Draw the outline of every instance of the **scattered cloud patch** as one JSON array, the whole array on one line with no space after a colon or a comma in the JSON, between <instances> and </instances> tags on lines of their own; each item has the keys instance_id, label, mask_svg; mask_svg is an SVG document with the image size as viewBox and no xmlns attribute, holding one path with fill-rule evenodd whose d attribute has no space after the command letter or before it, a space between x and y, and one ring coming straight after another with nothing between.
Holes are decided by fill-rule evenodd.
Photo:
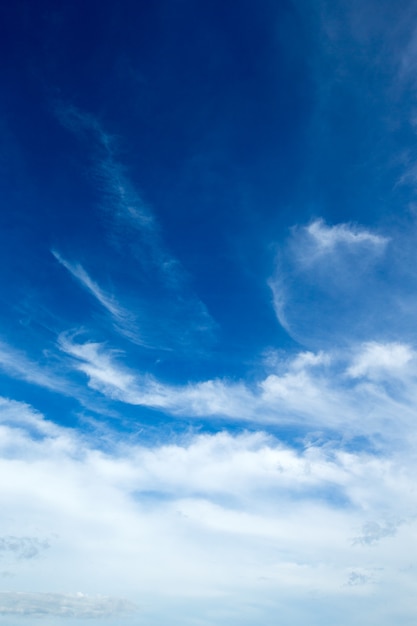
<instances>
[{"instance_id":1,"label":"scattered cloud patch","mask_svg":"<svg viewBox=\"0 0 417 626\"><path fill-rule=\"evenodd\" d=\"M357 587L358 586L362 586L367 584L372 581L372 577L365 573L356 571L352 571L349 576L347 584L349 586Z\"/></svg>"},{"instance_id":2,"label":"scattered cloud patch","mask_svg":"<svg viewBox=\"0 0 417 626\"><path fill-rule=\"evenodd\" d=\"M382 344L374 342L370 342L365 344L356 356L354 357L353 362L347 369L347 374L353 378L366 377L372 380L403 377L415 372L415 355L413 350L407 345L396 343L392 343Z\"/></svg>"},{"instance_id":3,"label":"scattered cloud patch","mask_svg":"<svg viewBox=\"0 0 417 626\"><path fill-rule=\"evenodd\" d=\"M385 520L387 521L370 521L365 523L362 529L362 534L354 539L353 545L375 545L381 540L388 537L393 537L397 533L399 525L404 522Z\"/></svg>"},{"instance_id":4,"label":"scattered cloud patch","mask_svg":"<svg viewBox=\"0 0 417 626\"><path fill-rule=\"evenodd\" d=\"M46 540L42 540L36 537L20 537L9 535L11 536L6 536L0 537L0 558L4 555L10 554L19 559L32 559L37 557L45 550L49 548L49 542Z\"/></svg>"},{"instance_id":5,"label":"scattered cloud patch","mask_svg":"<svg viewBox=\"0 0 417 626\"><path fill-rule=\"evenodd\" d=\"M368 245L378 248L386 246L389 240L387 237L380 236L360 227L348 224L339 224L332 226L328 226L322 219L318 219L305 228L306 233L308 234L316 246L318 254L324 254L332 252L339 245L355 246Z\"/></svg>"}]
</instances>

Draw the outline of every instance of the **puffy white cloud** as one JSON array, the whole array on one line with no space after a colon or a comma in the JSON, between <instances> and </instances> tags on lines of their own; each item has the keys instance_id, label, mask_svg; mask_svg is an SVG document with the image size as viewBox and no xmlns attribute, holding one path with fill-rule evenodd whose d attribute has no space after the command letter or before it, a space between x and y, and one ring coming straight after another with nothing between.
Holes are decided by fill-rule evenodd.
<instances>
[{"instance_id":1,"label":"puffy white cloud","mask_svg":"<svg viewBox=\"0 0 417 626\"><path fill-rule=\"evenodd\" d=\"M364 345L354 358L352 363L347 370L348 375L354 378L363 377L367 377L371 379L394 378L401 376L407 376L412 373L416 373L415 355L413 350L407 345L396 343L388 343L384 344L373 342L369 342Z\"/></svg>"},{"instance_id":2,"label":"puffy white cloud","mask_svg":"<svg viewBox=\"0 0 417 626\"><path fill-rule=\"evenodd\" d=\"M249 615L257 615L263 623L272 624L279 606L287 617L302 600L306 612L314 595L318 614L325 615L325 605L343 606L344 597L365 595L369 607L379 603L392 585L398 603L405 600L415 575L409 568L416 529L415 457L411 446L377 453L347 449L338 441L300 442L297 448L262 432L187 434L174 441L147 446L109 430L105 452L76 431L51 424L29 406L4 400L0 436L0 474L9 478L0 484L0 508L8 513L0 521L0 536L4 538L27 538L47 540L49 547L37 559L21 558L13 550L7 563L7 593L0 597L3 615L67 615L69 621L108 615L110 624L119 624L119 613L136 603L147 624L161 625L180 604L182 623L197 624L201 614L217 613L207 623L239 623L232 606L243 606L251 597ZM360 607L349 609L349 620L360 618ZM389 625L392 615L381 618L380 623ZM293 623L306 623L304 612ZM401 579L402 591L394 581Z\"/></svg>"}]
</instances>

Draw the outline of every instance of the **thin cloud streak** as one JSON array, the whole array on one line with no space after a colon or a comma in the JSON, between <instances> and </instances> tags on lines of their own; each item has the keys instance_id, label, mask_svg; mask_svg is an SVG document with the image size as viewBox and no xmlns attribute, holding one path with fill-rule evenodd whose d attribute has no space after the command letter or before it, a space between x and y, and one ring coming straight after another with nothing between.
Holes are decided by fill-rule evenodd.
<instances>
[{"instance_id":1,"label":"thin cloud streak","mask_svg":"<svg viewBox=\"0 0 417 626\"><path fill-rule=\"evenodd\" d=\"M73 390L72 384L63 377L57 376L52 369L46 364L43 366L27 357L26 354L8 345L7 343L0 341L0 367L8 376L34 384L54 392L66 395L70 395Z\"/></svg>"},{"instance_id":2,"label":"thin cloud streak","mask_svg":"<svg viewBox=\"0 0 417 626\"><path fill-rule=\"evenodd\" d=\"M125 174L125 169L116 156L116 138L105 132L97 119L93 116L72 107L60 105L56 107L56 114L61 122L66 128L82 137L86 133L92 133L95 140L95 144L92 155L94 162L93 170L99 187L103 195L103 209L111 214L113 220L129 224L135 230L135 248L138 248L137 233L142 231L144 235L140 241L139 254L136 260L143 263L146 256L149 263L167 280L169 285L177 286L182 281L183 273L177 260L172 257L165 251L160 237L158 225L152 212L143 201L133 185ZM129 236L128 231L123 230L119 237L125 238Z\"/></svg>"},{"instance_id":3,"label":"thin cloud streak","mask_svg":"<svg viewBox=\"0 0 417 626\"><path fill-rule=\"evenodd\" d=\"M110 239L125 263L136 269L131 278L138 284L138 280L151 287L152 291L158 294L161 301L166 301L165 314L168 320L168 328L172 325L171 315L173 316L175 341L183 334L186 343L194 333L207 341L214 331L215 323L205 305L192 290L188 274L179 260L170 254L164 243L159 224L151 208L144 202L117 155L117 138L105 132L96 118L73 107L68 107L61 104L56 106L56 115L64 126L84 141L89 137L88 145L92 162L91 168L95 184L101 199L101 208L112 221L112 228L108 230ZM123 307L118 311L119 305L90 278L83 269L66 262L71 273L71 266L75 275L109 311L114 310L113 315L120 315L122 319L117 322L120 331L135 343L154 348L156 343L163 349L167 348L162 341L146 341L143 337L143 332L135 326L135 320L131 321L129 312L124 311ZM151 310L146 316L146 320L151 326L153 314ZM127 323L124 318L125 314L129 317ZM179 331L175 332L176 325L180 327ZM175 304L173 308L173 295Z\"/></svg>"},{"instance_id":4,"label":"thin cloud streak","mask_svg":"<svg viewBox=\"0 0 417 626\"><path fill-rule=\"evenodd\" d=\"M116 330L138 345L147 345L141 337L138 329L136 316L131 312L121 306L114 297L106 293L89 275L79 263L73 264L64 259L56 250L51 250L52 254L61 265L66 268L71 275L80 283L82 287L100 303L113 319Z\"/></svg>"}]
</instances>

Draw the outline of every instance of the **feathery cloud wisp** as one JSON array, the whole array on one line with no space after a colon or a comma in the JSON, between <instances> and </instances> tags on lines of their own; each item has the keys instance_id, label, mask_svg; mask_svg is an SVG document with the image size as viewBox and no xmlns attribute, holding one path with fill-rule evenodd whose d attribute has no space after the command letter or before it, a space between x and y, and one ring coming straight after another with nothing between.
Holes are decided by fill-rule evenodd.
<instances>
[{"instance_id":1,"label":"feathery cloud wisp","mask_svg":"<svg viewBox=\"0 0 417 626\"><path fill-rule=\"evenodd\" d=\"M116 330L128 338L135 343L144 345L138 328L136 316L131 312L121 306L117 301L115 297L106 293L89 275L79 263L73 264L64 259L57 251L52 250L52 254L61 265L66 268L71 275L80 283L82 287L92 295L104 308L111 316Z\"/></svg>"}]
</instances>

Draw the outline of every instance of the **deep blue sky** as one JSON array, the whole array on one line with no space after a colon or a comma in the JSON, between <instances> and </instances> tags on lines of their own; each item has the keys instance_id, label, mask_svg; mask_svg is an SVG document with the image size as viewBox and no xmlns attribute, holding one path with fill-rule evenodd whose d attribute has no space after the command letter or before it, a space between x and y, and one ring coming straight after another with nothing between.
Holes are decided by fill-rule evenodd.
<instances>
[{"instance_id":1,"label":"deep blue sky","mask_svg":"<svg viewBox=\"0 0 417 626\"><path fill-rule=\"evenodd\" d=\"M220 1L190 0L71 2L3 2L0 9L0 505L0 581L0 623L15 626L42 614L54 624L61 615L71 615L71 623L83 624L93 618L110 624L275 625L278 610L288 625L367 624L412 624L415 608L402 591L416 587L412 538L415 531L415 409L417 370L416 122L417 8L410 2L363 0ZM387 596L392 609L380 613Z\"/></svg>"}]
</instances>

